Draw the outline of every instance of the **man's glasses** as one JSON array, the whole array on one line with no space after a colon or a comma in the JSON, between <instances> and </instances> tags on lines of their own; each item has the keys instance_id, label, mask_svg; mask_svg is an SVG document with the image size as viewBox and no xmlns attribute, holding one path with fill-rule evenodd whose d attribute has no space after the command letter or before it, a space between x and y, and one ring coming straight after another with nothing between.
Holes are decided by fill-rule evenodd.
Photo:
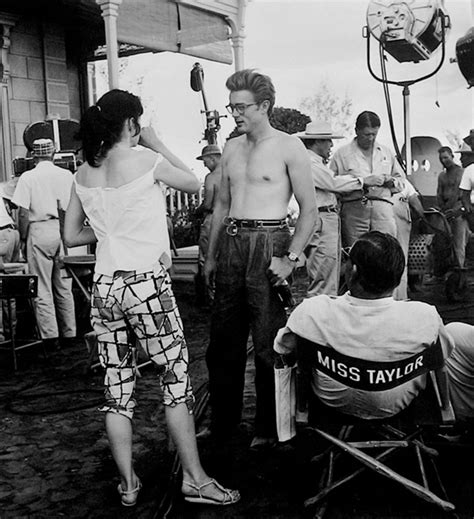
<instances>
[{"instance_id":1,"label":"man's glasses","mask_svg":"<svg viewBox=\"0 0 474 519\"><path fill-rule=\"evenodd\" d=\"M231 103L225 106L226 110L232 115L236 109L239 115L243 115L249 106L257 105L260 103L255 103L243 104L245 103L231 104Z\"/></svg>"}]
</instances>

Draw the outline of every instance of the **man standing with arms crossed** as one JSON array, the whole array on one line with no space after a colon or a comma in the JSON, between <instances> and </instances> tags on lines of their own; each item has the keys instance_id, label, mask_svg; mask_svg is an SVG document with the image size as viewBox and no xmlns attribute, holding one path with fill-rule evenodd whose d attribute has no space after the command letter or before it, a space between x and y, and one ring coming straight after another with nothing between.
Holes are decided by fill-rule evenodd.
<instances>
[{"instance_id":1,"label":"man standing with arms crossed","mask_svg":"<svg viewBox=\"0 0 474 519\"><path fill-rule=\"evenodd\" d=\"M278 289L291 274L312 232L315 220L316 204L308 156L299 139L274 129L268 121L275 101L275 89L269 77L251 70L241 70L229 77L225 85L230 91L228 110L234 118L240 136L228 141L221 160L222 179L217 202L214 209L209 244L204 270L206 282L212 286L215 280L215 296L211 327L210 344L207 353L211 411L211 433L216 440L227 441L241 420L248 335L251 330L255 354L256 415L255 420L255 434L251 448L269 447L276 442L275 397L273 368L274 356L272 346L277 330L286 323L285 308L278 295ZM299 205L300 214L292 237L286 221L289 200L293 193Z\"/></svg>"},{"instance_id":2,"label":"man standing with arms crossed","mask_svg":"<svg viewBox=\"0 0 474 519\"><path fill-rule=\"evenodd\" d=\"M355 130L356 136L353 141L339 148L335 153L330 166L337 175L351 175L355 177L364 177L375 175L382 177L383 181L382 185L374 185L367 188L356 190L346 194L342 198L341 221L342 231L342 247L349 247L364 233L372 230L376 230L396 236L396 224L391 199L392 193L400 191L403 187L404 175L393 154L388 148L378 143L376 139L381 124L380 119L374 112L364 111L356 119Z\"/></svg>"},{"instance_id":3,"label":"man standing with arms crossed","mask_svg":"<svg viewBox=\"0 0 474 519\"><path fill-rule=\"evenodd\" d=\"M373 185L382 185L383 181L382 177L374 175L363 178L346 175L336 176L334 172L326 165L329 161L333 144L332 139L340 139L344 137L334 134L329 124L322 122L309 122L306 127L305 131L295 135L302 139L308 152L311 162L312 177L315 190L319 216L319 224L315 227L313 235L305 252L307 257L306 266L309 279L308 296L313 296L321 294L338 295L341 257L341 245L339 207L336 193L348 193Z\"/></svg>"}]
</instances>

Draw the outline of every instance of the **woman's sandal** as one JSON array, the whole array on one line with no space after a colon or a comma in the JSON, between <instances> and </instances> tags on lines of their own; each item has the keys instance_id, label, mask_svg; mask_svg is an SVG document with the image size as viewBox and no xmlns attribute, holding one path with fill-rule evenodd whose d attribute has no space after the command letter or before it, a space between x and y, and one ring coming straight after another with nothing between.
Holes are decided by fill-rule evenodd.
<instances>
[{"instance_id":1,"label":"woman's sandal","mask_svg":"<svg viewBox=\"0 0 474 519\"><path fill-rule=\"evenodd\" d=\"M137 502L138 494L142 486L141 480L137 478L137 481L135 489L128 491L123 491L120 483L116 489L121 497L121 501L122 505L128 507L135 506L136 502Z\"/></svg>"},{"instance_id":2,"label":"woman's sandal","mask_svg":"<svg viewBox=\"0 0 474 519\"><path fill-rule=\"evenodd\" d=\"M240 494L237 490L233 490L225 488L214 479L210 479L209 481L199 486L183 480L183 484L188 486L197 492L197 495L188 495L183 493L185 501L193 503L206 504L224 506L234 504L240 500ZM202 495L202 489L210 485L214 485L218 490L222 492L222 498L219 499L208 496L207 497Z\"/></svg>"}]
</instances>

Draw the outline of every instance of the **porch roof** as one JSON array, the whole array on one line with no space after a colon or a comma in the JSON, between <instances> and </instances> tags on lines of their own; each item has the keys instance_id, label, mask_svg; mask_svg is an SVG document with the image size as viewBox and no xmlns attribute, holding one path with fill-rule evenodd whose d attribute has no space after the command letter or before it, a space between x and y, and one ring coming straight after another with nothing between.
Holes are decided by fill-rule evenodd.
<instances>
[{"instance_id":1,"label":"porch roof","mask_svg":"<svg viewBox=\"0 0 474 519\"><path fill-rule=\"evenodd\" d=\"M123 0L118 11L117 26L119 53L123 55L150 52L168 51L186 54L228 64L232 64L232 52L229 39L229 27L222 12L212 12L211 8L198 8L183 4L175 0ZM90 59L97 57L94 53L97 48L105 44L105 30L100 8L94 0L26 0L1 0L0 12L25 16L38 20L53 21L70 27L81 34L82 43L81 56ZM237 5L238 0L229 0Z\"/></svg>"}]
</instances>

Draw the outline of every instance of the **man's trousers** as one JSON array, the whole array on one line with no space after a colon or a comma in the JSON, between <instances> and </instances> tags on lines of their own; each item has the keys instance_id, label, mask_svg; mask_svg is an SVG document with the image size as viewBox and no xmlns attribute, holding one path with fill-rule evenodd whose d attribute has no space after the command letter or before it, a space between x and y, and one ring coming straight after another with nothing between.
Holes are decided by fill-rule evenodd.
<instances>
[{"instance_id":1,"label":"man's trousers","mask_svg":"<svg viewBox=\"0 0 474 519\"><path fill-rule=\"evenodd\" d=\"M60 337L74 337L76 333L76 325L74 304L71 286L71 279L65 277L65 270L60 268L60 249L61 243L58 218L45 221L37 222L30 222L28 233L27 248L27 257L30 273L38 276L38 295L34 302L35 313L42 340Z\"/></svg>"},{"instance_id":2,"label":"man's trousers","mask_svg":"<svg viewBox=\"0 0 474 519\"><path fill-rule=\"evenodd\" d=\"M251 330L254 349L256 402L255 435L266 437L276 437L274 373L274 359L273 342L277 332L286 322L286 313L283 305L267 276L267 271L273 256L282 256L287 252L291 237L287 226L270 228L244 229L239 228L235 237L224 233L218 255L216 278L216 290L212 314L210 342L206 357L208 366L211 412L211 429L215 435L227 437L240 422L242 412L248 337Z\"/></svg>"}]
</instances>

